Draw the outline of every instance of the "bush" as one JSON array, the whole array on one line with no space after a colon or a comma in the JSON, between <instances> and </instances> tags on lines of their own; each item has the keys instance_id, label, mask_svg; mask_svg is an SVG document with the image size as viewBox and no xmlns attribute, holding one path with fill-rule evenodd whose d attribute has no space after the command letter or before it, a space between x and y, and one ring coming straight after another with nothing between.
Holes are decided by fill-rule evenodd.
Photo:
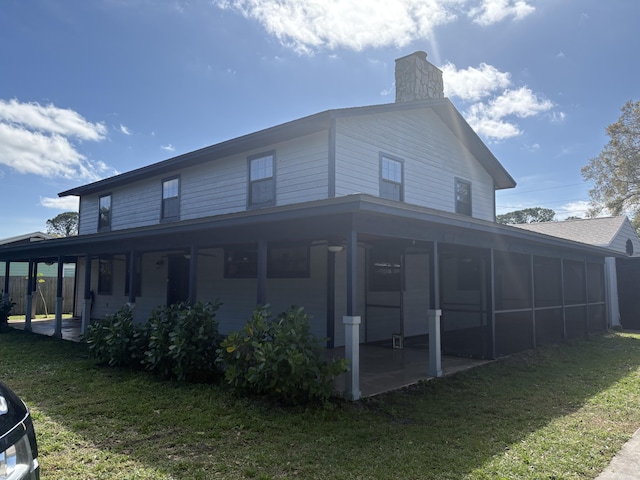
<instances>
[{"instance_id":1,"label":"bush","mask_svg":"<svg viewBox=\"0 0 640 480\"><path fill-rule=\"evenodd\" d=\"M10 313L12 309L16 304L9 299L0 299L0 331L8 327L8 321Z\"/></svg>"},{"instance_id":2,"label":"bush","mask_svg":"<svg viewBox=\"0 0 640 480\"><path fill-rule=\"evenodd\" d=\"M124 306L118 312L88 326L86 335L84 337L89 347L89 355L101 362L112 366L140 368L145 346L145 339L140 327L134 325L132 309L128 306Z\"/></svg>"},{"instance_id":3,"label":"bush","mask_svg":"<svg viewBox=\"0 0 640 480\"><path fill-rule=\"evenodd\" d=\"M225 379L230 386L240 392L267 396L272 399L287 404L302 404L312 402L325 402L332 393L334 378L347 370L345 360L334 360L328 364L324 359L322 342L311 333L309 318L302 308L292 307L273 320L267 306L257 308L253 313L252 318L241 331L231 333L221 344L219 359L225 370Z\"/></svg>"},{"instance_id":4,"label":"bush","mask_svg":"<svg viewBox=\"0 0 640 480\"><path fill-rule=\"evenodd\" d=\"M217 353L220 343L220 336L218 332L218 321L214 318L221 303L217 302L211 303L199 302L193 306L183 303L176 304L166 307L158 307L153 311L145 329L147 348L144 354L143 364L147 370L165 378L174 378L181 381L206 382L216 379L220 374L216 364Z\"/></svg>"}]
</instances>

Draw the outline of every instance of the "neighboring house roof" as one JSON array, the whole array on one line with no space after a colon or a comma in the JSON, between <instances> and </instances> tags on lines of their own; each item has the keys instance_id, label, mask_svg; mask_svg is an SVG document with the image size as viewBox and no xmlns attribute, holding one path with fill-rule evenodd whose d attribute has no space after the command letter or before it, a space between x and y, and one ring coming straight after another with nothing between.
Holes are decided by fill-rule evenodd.
<instances>
[{"instance_id":1,"label":"neighboring house roof","mask_svg":"<svg viewBox=\"0 0 640 480\"><path fill-rule=\"evenodd\" d=\"M45 233L39 232L30 233L4 239L0 239L0 245L4 245L17 244L15 245L23 244L55 238L54 236Z\"/></svg>"},{"instance_id":2,"label":"neighboring house roof","mask_svg":"<svg viewBox=\"0 0 640 480\"><path fill-rule=\"evenodd\" d=\"M334 121L339 118L418 109L431 109L472 154L493 178L496 189L512 188L516 185L515 181L448 99L418 101L329 110L252 133L181 155L115 176L59 193L61 197L71 195L83 195L103 191L128 184L155 175L166 174L180 169L197 165L309 134L333 128Z\"/></svg>"},{"instance_id":3,"label":"neighboring house roof","mask_svg":"<svg viewBox=\"0 0 640 480\"><path fill-rule=\"evenodd\" d=\"M547 222L513 225L519 228L543 234L566 239L586 244L604 247L623 253L628 253L627 246L627 240L631 242L633 255L640 255L640 239L626 216L608 217Z\"/></svg>"}]
</instances>

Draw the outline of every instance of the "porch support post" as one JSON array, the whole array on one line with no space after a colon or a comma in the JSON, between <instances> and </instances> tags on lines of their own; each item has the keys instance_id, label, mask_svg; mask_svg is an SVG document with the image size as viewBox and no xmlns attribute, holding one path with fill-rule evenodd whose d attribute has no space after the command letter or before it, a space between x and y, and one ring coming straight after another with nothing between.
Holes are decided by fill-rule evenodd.
<instances>
[{"instance_id":1,"label":"porch support post","mask_svg":"<svg viewBox=\"0 0 640 480\"><path fill-rule=\"evenodd\" d=\"M562 338L565 343L567 340L567 335L566 314L566 310L565 297L566 299L565 290L564 267L564 259L560 258L561 282L561 292L562 308L563 336Z\"/></svg>"},{"instance_id":2,"label":"porch support post","mask_svg":"<svg viewBox=\"0 0 640 480\"><path fill-rule=\"evenodd\" d=\"M327 326L326 324L327 332L327 348L334 348L335 342L335 259L336 253L328 251L327 254Z\"/></svg>"},{"instance_id":3,"label":"porch support post","mask_svg":"<svg viewBox=\"0 0 640 480\"><path fill-rule=\"evenodd\" d=\"M343 321L345 328L345 357L349 364L349 370L346 375L345 390L344 395L346 399L355 401L361 399L361 393L359 387L359 330L361 319L359 316L344 316Z\"/></svg>"},{"instance_id":4,"label":"porch support post","mask_svg":"<svg viewBox=\"0 0 640 480\"><path fill-rule=\"evenodd\" d=\"M91 257L88 253L85 257L85 266L84 287L84 291L82 309L82 315L81 332L84 336L90 323L91 308L92 304L91 291Z\"/></svg>"},{"instance_id":5,"label":"porch support post","mask_svg":"<svg viewBox=\"0 0 640 480\"><path fill-rule=\"evenodd\" d=\"M443 376L442 367L441 342L441 321L442 311L440 308L440 288L439 255L438 242L434 240L430 264L431 270L431 284L430 301L431 307L427 313L427 317L429 338L429 362L428 375L434 377L439 377Z\"/></svg>"},{"instance_id":6,"label":"porch support post","mask_svg":"<svg viewBox=\"0 0 640 480\"><path fill-rule=\"evenodd\" d=\"M32 307L33 303L32 290L33 281L34 265L33 261L30 259L28 263L28 272L27 289L25 305L25 324L24 331L32 331L31 321L32 317Z\"/></svg>"},{"instance_id":7,"label":"porch support post","mask_svg":"<svg viewBox=\"0 0 640 480\"><path fill-rule=\"evenodd\" d=\"M38 279L38 263L36 259L33 264L33 277L31 287L31 293L33 301L32 302L32 318L35 318L37 311L37 303L35 299L37 299Z\"/></svg>"},{"instance_id":8,"label":"porch support post","mask_svg":"<svg viewBox=\"0 0 640 480\"><path fill-rule=\"evenodd\" d=\"M3 291L3 300L8 302L10 297L9 293L10 271L10 261L6 261L5 264L4 288Z\"/></svg>"},{"instance_id":9,"label":"porch support post","mask_svg":"<svg viewBox=\"0 0 640 480\"><path fill-rule=\"evenodd\" d=\"M495 264L494 249L491 247L489 254L489 285L490 289L489 296L489 302L490 310L488 314L488 348L489 358L495 359L496 357L495 313L495 307L496 303L495 292Z\"/></svg>"},{"instance_id":10,"label":"porch support post","mask_svg":"<svg viewBox=\"0 0 640 480\"><path fill-rule=\"evenodd\" d=\"M347 315L343 317L343 322L345 326L345 359L348 361L349 371L346 376L344 397L350 400L356 400L360 399L361 395L359 384L359 361L360 357L359 350L359 329L361 321L361 317L356 315L357 293L357 279L358 265L357 258L358 254L357 249L357 234L353 229L348 233L347 240L346 251L347 261L347 306L346 304Z\"/></svg>"},{"instance_id":11,"label":"porch support post","mask_svg":"<svg viewBox=\"0 0 640 480\"><path fill-rule=\"evenodd\" d=\"M440 377L443 375L441 363L441 319L442 311L439 309L430 309L428 312L429 349L429 375L433 377Z\"/></svg>"},{"instance_id":12,"label":"porch support post","mask_svg":"<svg viewBox=\"0 0 640 480\"><path fill-rule=\"evenodd\" d=\"M534 258L533 254L530 254L530 283L531 281L530 290L531 301L532 321L532 344L534 349L537 348L537 328L536 319L535 286Z\"/></svg>"},{"instance_id":13,"label":"porch support post","mask_svg":"<svg viewBox=\"0 0 640 480\"><path fill-rule=\"evenodd\" d=\"M191 305L195 304L197 300L197 277L198 255L198 249L195 245L191 245L190 250L189 280L188 295L188 303Z\"/></svg>"},{"instance_id":14,"label":"porch support post","mask_svg":"<svg viewBox=\"0 0 640 480\"><path fill-rule=\"evenodd\" d=\"M586 338L589 338L590 334L589 321L589 299L588 276L588 263L586 260L583 262L584 280L584 284L585 306L585 326Z\"/></svg>"},{"instance_id":15,"label":"porch support post","mask_svg":"<svg viewBox=\"0 0 640 480\"><path fill-rule=\"evenodd\" d=\"M135 251L131 250L129 253L128 265L129 263L128 280L129 289L128 298L128 305L131 309L135 306L136 298L136 277L138 256L137 256Z\"/></svg>"},{"instance_id":16,"label":"porch support post","mask_svg":"<svg viewBox=\"0 0 640 480\"><path fill-rule=\"evenodd\" d=\"M62 338L62 319L63 297L63 257L59 255L58 259L57 270L57 290L56 295L55 318L55 328L53 337Z\"/></svg>"},{"instance_id":17,"label":"porch support post","mask_svg":"<svg viewBox=\"0 0 640 480\"><path fill-rule=\"evenodd\" d=\"M257 265L257 305L266 305L267 301L266 289L267 277L267 240L258 240Z\"/></svg>"}]
</instances>

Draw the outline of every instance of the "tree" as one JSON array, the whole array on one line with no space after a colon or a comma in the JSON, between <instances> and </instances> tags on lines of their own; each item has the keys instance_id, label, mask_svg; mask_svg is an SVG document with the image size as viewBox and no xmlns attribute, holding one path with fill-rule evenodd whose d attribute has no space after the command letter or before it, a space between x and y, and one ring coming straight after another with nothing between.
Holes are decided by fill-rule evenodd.
<instances>
[{"instance_id":1,"label":"tree","mask_svg":"<svg viewBox=\"0 0 640 480\"><path fill-rule=\"evenodd\" d=\"M498 223L505 224L516 224L537 223L554 221L555 217L555 212L551 209L537 207L533 208L529 208L515 211L500 215L497 215L496 220Z\"/></svg>"},{"instance_id":2,"label":"tree","mask_svg":"<svg viewBox=\"0 0 640 480\"><path fill-rule=\"evenodd\" d=\"M56 236L67 237L77 235L78 231L78 212L64 212L51 219L46 221L47 228L47 232Z\"/></svg>"},{"instance_id":3,"label":"tree","mask_svg":"<svg viewBox=\"0 0 640 480\"><path fill-rule=\"evenodd\" d=\"M589 192L591 200L590 216L595 216L604 209L613 215L628 214L633 217L632 222L636 228L640 223L640 102L628 101L621 109L622 114L617 121L606 128L606 132L610 140L597 157L590 160L588 164L580 170L585 179L593 181L593 186Z\"/></svg>"}]
</instances>

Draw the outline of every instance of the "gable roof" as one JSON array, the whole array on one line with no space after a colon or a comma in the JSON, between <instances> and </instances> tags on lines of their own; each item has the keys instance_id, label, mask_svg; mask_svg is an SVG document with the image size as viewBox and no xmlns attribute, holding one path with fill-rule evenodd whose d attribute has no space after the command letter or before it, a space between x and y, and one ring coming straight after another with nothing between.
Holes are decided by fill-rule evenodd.
<instances>
[{"instance_id":1,"label":"gable roof","mask_svg":"<svg viewBox=\"0 0 640 480\"><path fill-rule=\"evenodd\" d=\"M175 171L262 147L324 130L331 130L335 118L418 109L432 109L456 137L474 156L494 180L495 189L512 188L516 185L515 181L448 99L443 99L397 103L329 110L285 123L187 153L131 171L59 193L60 197L71 195L83 195L103 191L128 184L153 175L167 174Z\"/></svg>"},{"instance_id":2,"label":"gable roof","mask_svg":"<svg viewBox=\"0 0 640 480\"><path fill-rule=\"evenodd\" d=\"M614 217L608 217L547 222L513 225L523 229L587 244L610 248L624 252L624 249L616 248L616 241L618 236L626 233L636 245L640 240L634 230L626 216L618 216ZM625 238L622 242L617 242L624 246Z\"/></svg>"}]
</instances>

